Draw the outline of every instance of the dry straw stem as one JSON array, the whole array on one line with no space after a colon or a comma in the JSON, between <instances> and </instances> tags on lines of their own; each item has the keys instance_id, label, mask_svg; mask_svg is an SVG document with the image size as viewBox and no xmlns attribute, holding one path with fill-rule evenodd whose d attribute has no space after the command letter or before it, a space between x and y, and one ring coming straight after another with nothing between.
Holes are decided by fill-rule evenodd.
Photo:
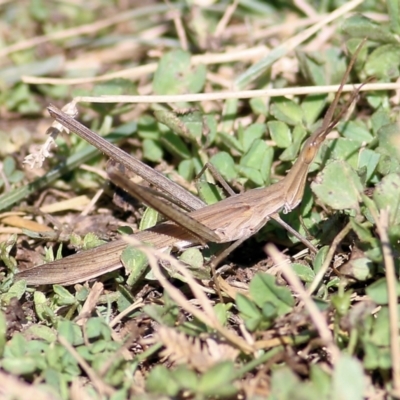
<instances>
[{"instance_id":1,"label":"dry straw stem","mask_svg":"<svg viewBox=\"0 0 400 400\"><path fill-rule=\"evenodd\" d=\"M189 271L177 260L173 257L161 251L143 244L143 243L131 236L125 236L124 238L127 243L134 246L145 254L155 277L168 294L176 303L179 306L216 331L230 343L246 353L252 353L255 349L245 341L233 332L221 325L208 298L204 292L202 287L196 282ZM189 300L176 288L169 282L162 272L158 264L158 259L167 262L179 273L184 277L194 296L202 307L203 311L193 306Z\"/></svg>"},{"instance_id":2,"label":"dry straw stem","mask_svg":"<svg viewBox=\"0 0 400 400\"><path fill-rule=\"evenodd\" d=\"M322 340L325 344L329 353L331 354L331 361L333 366L341 353L334 342L331 332L326 322L324 317L317 307L310 296L305 290L299 278L292 270L283 256L274 245L268 244L266 247L267 254L271 257L275 264L279 265L285 278L289 284L297 294L307 310Z\"/></svg>"},{"instance_id":3,"label":"dry straw stem","mask_svg":"<svg viewBox=\"0 0 400 400\"><path fill-rule=\"evenodd\" d=\"M372 208L369 208L376 223L379 236L381 240L382 251L385 268L386 280L387 284L390 332L390 341L392 368L393 391L392 395L397 398L400 398L400 352L399 329L398 315L397 286L398 280L396 276L395 265L389 238L388 234L389 224L389 210L385 209L381 210L379 217Z\"/></svg>"},{"instance_id":4,"label":"dry straw stem","mask_svg":"<svg viewBox=\"0 0 400 400\"><path fill-rule=\"evenodd\" d=\"M148 104L161 103L193 102L202 101L209 101L233 99L245 99L261 97L272 97L302 95L315 94L335 93L339 90L339 85L328 85L324 86L311 86L288 88L272 89L250 90L224 92L204 93L177 95L150 95L144 96L136 95L132 96L126 95L81 96L76 97L70 102L76 104L80 102L95 103L144 103ZM393 83L369 83L362 86L359 90L364 92L365 91L400 90L400 82ZM357 84L347 84L343 86L342 92L353 92L355 88L361 85L361 83Z\"/></svg>"}]
</instances>

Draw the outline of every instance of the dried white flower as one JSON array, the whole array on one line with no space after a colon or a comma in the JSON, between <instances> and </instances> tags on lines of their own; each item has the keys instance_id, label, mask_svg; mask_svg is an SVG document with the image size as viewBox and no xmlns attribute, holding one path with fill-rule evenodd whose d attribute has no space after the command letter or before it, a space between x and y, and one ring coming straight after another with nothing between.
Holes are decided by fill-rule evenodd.
<instances>
[{"instance_id":1,"label":"dried white flower","mask_svg":"<svg viewBox=\"0 0 400 400\"><path fill-rule=\"evenodd\" d=\"M23 163L28 165L31 169L38 168L42 166L45 159L51 156L50 150L52 146L57 147L56 143L55 142L54 136L57 136L59 132L57 131L56 135L50 134L49 138L46 141L39 149L39 150L25 157Z\"/></svg>"},{"instance_id":2,"label":"dried white flower","mask_svg":"<svg viewBox=\"0 0 400 400\"><path fill-rule=\"evenodd\" d=\"M35 168L39 168L42 166L45 159L51 156L51 152L50 151L52 146L57 147L55 140L59 134L65 131L68 135L70 131L60 123L55 120L46 132L49 136L45 143L36 151L29 155L25 157L23 163L28 165L31 169ZM76 102L72 101L72 102L66 104L61 110L73 118L77 118L78 112L76 105Z\"/></svg>"}]
</instances>

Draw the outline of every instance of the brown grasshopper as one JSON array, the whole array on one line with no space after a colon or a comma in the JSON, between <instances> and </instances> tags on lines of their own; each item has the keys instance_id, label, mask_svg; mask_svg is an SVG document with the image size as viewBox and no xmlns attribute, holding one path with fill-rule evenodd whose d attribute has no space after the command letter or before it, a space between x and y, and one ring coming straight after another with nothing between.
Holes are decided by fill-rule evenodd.
<instances>
[{"instance_id":1,"label":"brown grasshopper","mask_svg":"<svg viewBox=\"0 0 400 400\"><path fill-rule=\"evenodd\" d=\"M120 162L158 187L171 194L179 193L177 201L191 211L186 213L154 195L154 191L135 184L120 174L116 168L110 168L109 175L112 181L171 220L137 233L133 236L141 241L151 243L155 248L182 247L209 242L222 243L235 242L223 252L223 256L258 231L272 218L283 224L278 214L282 209L286 214L298 206L302 199L309 168L326 136L336 126L346 110L345 106L337 116L333 117L344 85L360 49L361 44L353 56L343 77L336 95L325 116L321 127L314 132L306 141L293 167L282 180L265 188L252 189L244 193L232 196L212 205L207 206L194 196L175 184L168 188L171 183L166 177L157 174L149 167L137 160L134 167L129 167L129 156L120 150L113 149L107 141L101 148L99 144L103 139L97 135L89 137L82 136L115 160ZM120 239L63 259L30 268L17 274L17 279L25 279L29 285L54 284L68 285L88 280L122 267L120 259L121 253L126 246L126 241ZM64 126L74 131L83 127L76 121L51 105L49 113ZM362 85L353 91L349 104L355 99ZM146 172L137 171L136 163Z\"/></svg>"}]
</instances>

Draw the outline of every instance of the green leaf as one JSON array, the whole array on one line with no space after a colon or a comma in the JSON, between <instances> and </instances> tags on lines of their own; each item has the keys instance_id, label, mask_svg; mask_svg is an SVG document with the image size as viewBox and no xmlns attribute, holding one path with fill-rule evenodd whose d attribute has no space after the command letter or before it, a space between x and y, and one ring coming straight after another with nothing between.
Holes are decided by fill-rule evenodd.
<instances>
[{"instance_id":1,"label":"green leaf","mask_svg":"<svg viewBox=\"0 0 400 400\"><path fill-rule=\"evenodd\" d=\"M193 159L187 159L181 161L178 166L178 172L186 181L190 181L193 179L194 173L194 166Z\"/></svg>"},{"instance_id":2,"label":"green leaf","mask_svg":"<svg viewBox=\"0 0 400 400\"><path fill-rule=\"evenodd\" d=\"M259 170L252 167L240 166L238 166L238 170L241 175L242 176L246 178L252 182L257 186L263 186L265 183L262 175L260 171Z\"/></svg>"},{"instance_id":3,"label":"green leaf","mask_svg":"<svg viewBox=\"0 0 400 400\"><path fill-rule=\"evenodd\" d=\"M54 313L47 304L48 302L45 296L42 292L36 291L34 293L34 302L35 310L40 320L47 320L48 318L52 319L56 318L55 317Z\"/></svg>"},{"instance_id":4,"label":"green leaf","mask_svg":"<svg viewBox=\"0 0 400 400\"><path fill-rule=\"evenodd\" d=\"M219 173L228 181L230 181L237 178L237 173L235 163L231 155L227 152L221 151L211 157L209 162L216 167Z\"/></svg>"},{"instance_id":5,"label":"green leaf","mask_svg":"<svg viewBox=\"0 0 400 400\"><path fill-rule=\"evenodd\" d=\"M360 145L358 142L345 138L339 138L331 141L325 144L324 149L328 148L328 152L330 152L330 158L337 160L342 160L347 162L353 169L357 168L358 160L358 156Z\"/></svg>"},{"instance_id":6,"label":"green leaf","mask_svg":"<svg viewBox=\"0 0 400 400\"><path fill-rule=\"evenodd\" d=\"M323 365L322 367L318 364L310 364L310 378L317 390L319 394L322 398L329 398L331 391L331 378L328 372L324 370Z\"/></svg>"},{"instance_id":7,"label":"green leaf","mask_svg":"<svg viewBox=\"0 0 400 400\"><path fill-rule=\"evenodd\" d=\"M362 148L359 154L358 165L357 167L359 171L360 170L365 167L366 169L366 182L367 182L371 179L377 168L381 155L374 151L366 148Z\"/></svg>"},{"instance_id":8,"label":"green leaf","mask_svg":"<svg viewBox=\"0 0 400 400\"><path fill-rule=\"evenodd\" d=\"M245 296L239 293L238 293L235 299L236 304L240 312L246 316L247 317L256 319L261 317L261 313L259 308L258 308L254 302Z\"/></svg>"},{"instance_id":9,"label":"green leaf","mask_svg":"<svg viewBox=\"0 0 400 400\"><path fill-rule=\"evenodd\" d=\"M346 291L348 292L341 293L339 292L335 294L331 297L331 302L333 307L337 313L338 317L344 317L348 312L350 308L351 304L351 298L352 292L350 291Z\"/></svg>"},{"instance_id":10,"label":"green leaf","mask_svg":"<svg viewBox=\"0 0 400 400\"><path fill-rule=\"evenodd\" d=\"M385 44L388 43L397 43L396 37L388 31L384 24L379 24L372 20L360 14L357 14L345 20L342 26L342 30L346 33L352 37L355 37L363 39L367 36L369 40L371 40Z\"/></svg>"},{"instance_id":11,"label":"green leaf","mask_svg":"<svg viewBox=\"0 0 400 400\"><path fill-rule=\"evenodd\" d=\"M144 212L141 221L140 220L139 230L142 231L146 229L150 228L154 226L158 223L159 217L159 213L155 210L149 207L147 207Z\"/></svg>"},{"instance_id":12,"label":"green leaf","mask_svg":"<svg viewBox=\"0 0 400 400\"><path fill-rule=\"evenodd\" d=\"M300 381L293 371L288 367L281 367L272 371L271 384L271 390L270 399L291 400L294 398L293 395L299 387Z\"/></svg>"},{"instance_id":13,"label":"green leaf","mask_svg":"<svg viewBox=\"0 0 400 400\"><path fill-rule=\"evenodd\" d=\"M278 315L283 315L291 311L294 304L294 299L289 289L285 287L281 287L276 284L276 278L271 275L259 272L254 276L249 285L249 289L251 296L259 307L262 308L264 303L268 302L275 305L277 308Z\"/></svg>"},{"instance_id":14,"label":"green leaf","mask_svg":"<svg viewBox=\"0 0 400 400\"><path fill-rule=\"evenodd\" d=\"M142 115L139 119L137 129L138 136L142 139L146 139L159 140L160 136L161 136L158 122L156 121L154 117L147 115ZM165 130L168 128L164 126Z\"/></svg>"},{"instance_id":15,"label":"green leaf","mask_svg":"<svg viewBox=\"0 0 400 400\"><path fill-rule=\"evenodd\" d=\"M171 379L171 373L166 367L161 365L156 365L151 371L146 381L146 389L153 393L157 393L163 395L172 396L176 396L180 390L180 388L178 384L175 380Z\"/></svg>"},{"instance_id":16,"label":"green leaf","mask_svg":"<svg viewBox=\"0 0 400 400\"><path fill-rule=\"evenodd\" d=\"M191 54L182 50L174 50L167 53L160 60L156 71L154 75L153 84L153 89L155 94L166 95L190 93L196 93L202 90L205 82L206 74L206 69L204 65L195 66L191 65Z\"/></svg>"},{"instance_id":17,"label":"green leaf","mask_svg":"<svg viewBox=\"0 0 400 400\"><path fill-rule=\"evenodd\" d=\"M59 335L64 337L71 345L75 346L82 345L84 342L82 332L80 327L76 324L72 322L67 320L64 320L59 322L57 328Z\"/></svg>"},{"instance_id":18,"label":"green leaf","mask_svg":"<svg viewBox=\"0 0 400 400\"><path fill-rule=\"evenodd\" d=\"M155 162L161 162L159 161L163 159L163 151L158 141L155 141L151 139L144 139L142 143L143 153L143 158L150 161Z\"/></svg>"},{"instance_id":19,"label":"green leaf","mask_svg":"<svg viewBox=\"0 0 400 400\"><path fill-rule=\"evenodd\" d=\"M13 171L13 172L8 178L8 179L11 184L15 183L19 183L20 182L24 179L25 175L24 172L20 171L21 170L15 170L17 171Z\"/></svg>"},{"instance_id":20,"label":"green leaf","mask_svg":"<svg viewBox=\"0 0 400 400\"><path fill-rule=\"evenodd\" d=\"M294 125L303 123L303 112L301 108L298 104L291 100L287 99L283 97L277 97L271 105L270 112L276 119L281 121L289 125Z\"/></svg>"},{"instance_id":21,"label":"green leaf","mask_svg":"<svg viewBox=\"0 0 400 400\"><path fill-rule=\"evenodd\" d=\"M261 139L265 133L266 128L265 124L258 123L254 123L249 126L245 129L244 130L240 129L239 132L239 139L242 144L244 151L247 152L250 148L254 141L258 139Z\"/></svg>"},{"instance_id":22,"label":"green leaf","mask_svg":"<svg viewBox=\"0 0 400 400\"><path fill-rule=\"evenodd\" d=\"M133 246L127 246L123 251L121 255L121 262L128 272L129 276L127 284L131 286L133 285L140 279L147 268L148 262L146 255L142 252Z\"/></svg>"},{"instance_id":23,"label":"green leaf","mask_svg":"<svg viewBox=\"0 0 400 400\"><path fill-rule=\"evenodd\" d=\"M373 196L373 199L377 206L380 211L387 208L389 209L390 223L391 226L396 226L400 224L400 174L389 174L382 179L376 186Z\"/></svg>"},{"instance_id":24,"label":"green leaf","mask_svg":"<svg viewBox=\"0 0 400 400\"><path fill-rule=\"evenodd\" d=\"M292 143L292 139L290 129L286 123L279 121L269 121L267 124L268 129L271 136L272 140L276 143L277 147L283 148L287 148Z\"/></svg>"},{"instance_id":25,"label":"green leaf","mask_svg":"<svg viewBox=\"0 0 400 400\"><path fill-rule=\"evenodd\" d=\"M240 153L243 153L244 151L243 147L241 143L237 138L232 135L222 132L218 132L218 136L221 140L228 148L232 148L236 150Z\"/></svg>"},{"instance_id":26,"label":"green leaf","mask_svg":"<svg viewBox=\"0 0 400 400\"><path fill-rule=\"evenodd\" d=\"M334 161L327 166L319 175L316 181L312 183L311 187L313 191L318 197L321 200L332 208L337 210L350 209L358 209L359 207L360 194L362 193L363 187L359 177L353 169L348 164L343 161Z\"/></svg>"},{"instance_id":27,"label":"green leaf","mask_svg":"<svg viewBox=\"0 0 400 400\"><path fill-rule=\"evenodd\" d=\"M380 129L387 125L391 125L391 121L389 111L386 109L377 109L372 115L370 119L372 129L375 135L377 135Z\"/></svg>"},{"instance_id":28,"label":"green leaf","mask_svg":"<svg viewBox=\"0 0 400 400\"><path fill-rule=\"evenodd\" d=\"M226 325L227 322L229 317L229 310L232 306L231 302L227 304L219 303L212 308L214 308L215 314L218 320L222 325Z\"/></svg>"},{"instance_id":29,"label":"green leaf","mask_svg":"<svg viewBox=\"0 0 400 400\"><path fill-rule=\"evenodd\" d=\"M346 263L340 267L340 273L346 277L350 277L360 282L362 282L372 278L376 270L372 262L369 258L363 257L351 259Z\"/></svg>"},{"instance_id":30,"label":"green leaf","mask_svg":"<svg viewBox=\"0 0 400 400\"><path fill-rule=\"evenodd\" d=\"M383 154L385 154L396 159L400 163L400 153L399 149L400 147L398 125L396 124L388 124L390 125L385 125L380 128L378 132L379 144L378 151Z\"/></svg>"},{"instance_id":31,"label":"green leaf","mask_svg":"<svg viewBox=\"0 0 400 400\"><path fill-rule=\"evenodd\" d=\"M308 283L312 282L313 281L315 277L315 273L313 269L310 266L298 263L293 263L292 262L291 267L293 270L303 282Z\"/></svg>"},{"instance_id":32,"label":"green leaf","mask_svg":"<svg viewBox=\"0 0 400 400\"><path fill-rule=\"evenodd\" d=\"M294 128L292 134L293 139L292 140L292 144L283 151L279 158L282 161L293 161L297 156L300 150L301 145L303 140L306 136L307 132L303 125L298 124Z\"/></svg>"},{"instance_id":33,"label":"green leaf","mask_svg":"<svg viewBox=\"0 0 400 400\"><path fill-rule=\"evenodd\" d=\"M369 144L374 138L373 136L362 121L349 121L338 125L338 131L346 138L359 143L359 145L364 142Z\"/></svg>"},{"instance_id":34,"label":"green leaf","mask_svg":"<svg viewBox=\"0 0 400 400\"><path fill-rule=\"evenodd\" d=\"M91 249L99 246L106 243L106 241L99 239L97 235L93 233L89 233L84 236L82 245L82 249L85 250Z\"/></svg>"},{"instance_id":35,"label":"green leaf","mask_svg":"<svg viewBox=\"0 0 400 400\"><path fill-rule=\"evenodd\" d=\"M382 278L377 280L366 288L366 292L367 294L371 299L372 300L379 305L384 305L388 304L388 300L387 285L386 278ZM400 282L396 282L397 294L398 297L400 294Z\"/></svg>"},{"instance_id":36,"label":"green leaf","mask_svg":"<svg viewBox=\"0 0 400 400\"><path fill-rule=\"evenodd\" d=\"M59 285L53 285L53 289L55 293L55 297L57 304L57 305L61 306L68 305L72 305L76 303L76 299L75 298L68 290L63 287Z\"/></svg>"},{"instance_id":37,"label":"green leaf","mask_svg":"<svg viewBox=\"0 0 400 400\"><path fill-rule=\"evenodd\" d=\"M265 165L268 165L271 160L272 163L273 153L273 149L266 144L263 140L257 138L252 144L247 152L240 160L240 172L245 171L246 168L250 168L260 172L260 176L260 181L259 185L264 185L267 180L269 176L269 171L266 171ZM253 178L258 180L259 177L252 177L253 182L257 183Z\"/></svg>"},{"instance_id":38,"label":"green leaf","mask_svg":"<svg viewBox=\"0 0 400 400\"><path fill-rule=\"evenodd\" d=\"M16 166L16 163L13 157L9 156L6 156L3 162L3 171L5 175L7 178L10 177L15 170Z\"/></svg>"},{"instance_id":39,"label":"green leaf","mask_svg":"<svg viewBox=\"0 0 400 400\"><path fill-rule=\"evenodd\" d=\"M346 354L341 354L338 361L336 362L333 375L332 400L360 400L364 399L365 388L365 379L362 364L357 359Z\"/></svg>"},{"instance_id":40,"label":"green leaf","mask_svg":"<svg viewBox=\"0 0 400 400\"><path fill-rule=\"evenodd\" d=\"M390 26L392 31L398 34L400 34L400 5L398 0L387 0L386 3L388 10L388 15L390 19Z\"/></svg>"},{"instance_id":41,"label":"green leaf","mask_svg":"<svg viewBox=\"0 0 400 400\"><path fill-rule=\"evenodd\" d=\"M89 339L101 338L107 341L111 341L111 329L104 319L99 317L92 317L87 320L85 327L86 337Z\"/></svg>"},{"instance_id":42,"label":"green leaf","mask_svg":"<svg viewBox=\"0 0 400 400\"><path fill-rule=\"evenodd\" d=\"M244 321L245 325L248 330L252 332L256 330L259 326L263 320L263 316L261 312L254 302L243 295L239 293L236 297L235 300L238 309Z\"/></svg>"},{"instance_id":43,"label":"green leaf","mask_svg":"<svg viewBox=\"0 0 400 400\"><path fill-rule=\"evenodd\" d=\"M364 67L365 71L368 75L373 75L380 79L396 79L400 73L399 69L400 61L400 44L387 44L376 48L369 56L366 63Z\"/></svg>"},{"instance_id":44,"label":"green leaf","mask_svg":"<svg viewBox=\"0 0 400 400\"><path fill-rule=\"evenodd\" d=\"M173 379L180 387L190 391L194 392L197 390L198 382L198 378L195 372L191 370L189 370L187 366L181 365L183 366L178 366L175 370L171 371L171 374Z\"/></svg>"},{"instance_id":45,"label":"green leaf","mask_svg":"<svg viewBox=\"0 0 400 400\"><path fill-rule=\"evenodd\" d=\"M329 251L329 246L323 246L323 247L319 249L314 259L313 264L313 268L316 274L320 270L326 258Z\"/></svg>"},{"instance_id":46,"label":"green leaf","mask_svg":"<svg viewBox=\"0 0 400 400\"><path fill-rule=\"evenodd\" d=\"M330 48L323 52L311 52L304 53L300 51L296 53L299 59L300 67L306 78L316 85L320 85L333 84L339 82L345 71L347 65L340 49L336 48Z\"/></svg>"},{"instance_id":47,"label":"green leaf","mask_svg":"<svg viewBox=\"0 0 400 400\"><path fill-rule=\"evenodd\" d=\"M207 371L199 380L198 391L207 396L221 396L225 397L232 396L238 391L231 383L234 376L234 367L232 361L224 361L214 366Z\"/></svg>"},{"instance_id":48,"label":"green leaf","mask_svg":"<svg viewBox=\"0 0 400 400\"><path fill-rule=\"evenodd\" d=\"M6 305L10 304L11 299L14 298L21 299L25 292L27 287L26 281L25 280L21 280L16 282L8 289L6 293L2 293L0 297L2 302Z\"/></svg>"},{"instance_id":49,"label":"green leaf","mask_svg":"<svg viewBox=\"0 0 400 400\"><path fill-rule=\"evenodd\" d=\"M57 339L57 335L54 329L51 328L43 325L35 324L30 326L25 330L24 335L30 338L31 339L41 339L49 343L54 343Z\"/></svg>"},{"instance_id":50,"label":"green leaf","mask_svg":"<svg viewBox=\"0 0 400 400\"><path fill-rule=\"evenodd\" d=\"M196 268L203 268L204 266L204 260L203 256L201 252L198 248L191 248L184 251L179 258L181 261L187 264L191 267Z\"/></svg>"},{"instance_id":51,"label":"green leaf","mask_svg":"<svg viewBox=\"0 0 400 400\"><path fill-rule=\"evenodd\" d=\"M313 94L311 95L307 95L304 99L301 104L301 109L302 107L304 121L306 122L307 126L309 126L315 122L323 110L325 106L326 102L326 95L318 94Z\"/></svg>"},{"instance_id":52,"label":"green leaf","mask_svg":"<svg viewBox=\"0 0 400 400\"><path fill-rule=\"evenodd\" d=\"M205 203L209 204L213 204L220 201L221 200L225 197L222 190L219 186L203 181L197 181L196 186L198 191L198 195Z\"/></svg>"},{"instance_id":53,"label":"green leaf","mask_svg":"<svg viewBox=\"0 0 400 400\"><path fill-rule=\"evenodd\" d=\"M350 222L353 230L357 235L361 242L369 243L372 245L376 245L376 239L368 228L372 227L370 223L362 223L358 221L354 218L350 218Z\"/></svg>"},{"instance_id":54,"label":"green leaf","mask_svg":"<svg viewBox=\"0 0 400 400\"><path fill-rule=\"evenodd\" d=\"M391 358L390 349L387 347L383 347L383 348L372 343L367 342L364 346L365 355L363 360L365 369L368 370L380 369L381 370L389 370L391 367Z\"/></svg>"},{"instance_id":55,"label":"green leaf","mask_svg":"<svg viewBox=\"0 0 400 400\"><path fill-rule=\"evenodd\" d=\"M382 306L378 313L375 316L369 338L368 337L369 341L379 346L390 346L390 323L389 308L386 306ZM397 314L399 314L399 308L397 305ZM389 366L392 364L390 362Z\"/></svg>"},{"instance_id":56,"label":"green leaf","mask_svg":"<svg viewBox=\"0 0 400 400\"><path fill-rule=\"evenodd\" d=\"M265 99L261 98L251 98L249 102L252 110L255 114L266 116L268 115L268 108Z\"/></svg>"},{"instance_id":57,"label":"green leaf","mask_svg":"<svg viewBox=\"0 0 400 400\"><path fill-rule=\"evenodd\" d=\"M19 358L6 358L1 361L1 365L4 370L14 375L26 375L34 373L37 369L37 365L36 361L34 357L23 357Z\"/></svg>"},{"instance_id":58,"label":"green leaf","mask_svg":"<svg viewBox=\"0 0 400 400\"><path fill-rule=\"evenodd\" d=\"M177 156L184 159L191 159L191 154L189 150L186 145L180 137L171 131L166 131L160 136L160 141L168 151Z\"/></svg>"}]
</instances>

